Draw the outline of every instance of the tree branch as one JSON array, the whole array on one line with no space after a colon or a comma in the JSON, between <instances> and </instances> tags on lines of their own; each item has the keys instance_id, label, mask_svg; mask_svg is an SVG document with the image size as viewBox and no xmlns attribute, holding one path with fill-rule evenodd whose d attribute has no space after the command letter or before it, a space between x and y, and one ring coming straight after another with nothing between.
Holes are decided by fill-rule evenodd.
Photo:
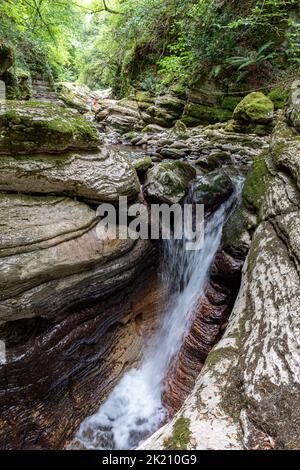
<instances>
[{"instance_id":1,"label":"tree branch","mask_svg":"<svg viewBox=\"0 0 300 470\"><path fill-rule=\"evenodd\" d=\"M122 15L123 13L119 11L117 11L113 9L107 5L107 0L102 0L103 4L102 8L98 9L92 9L76 3L76 4L78 7L90 12L90 13L95 14L99 13L106 12L113 14L117 14Z\"/></svg>"}]
</instances>

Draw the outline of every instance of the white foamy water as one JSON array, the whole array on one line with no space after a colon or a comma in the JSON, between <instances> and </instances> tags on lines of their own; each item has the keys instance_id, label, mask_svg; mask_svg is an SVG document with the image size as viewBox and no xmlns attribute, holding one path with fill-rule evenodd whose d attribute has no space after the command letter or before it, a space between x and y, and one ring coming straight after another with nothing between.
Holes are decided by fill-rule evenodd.
<instances>
[{"instance_id":1,"label":"white foamy water","mask_svg":"<svg viewBox=\"0 0 300 470\"><path fill-rule=\"evenodd\" d=\"M163 389L163 382L172 360L179 351L185 335L189 330L197 302L203 294L206 286L209 269L220 244L224 223L229 209L237 195L233 195L226 203L222 205L206 223L203 248L197 251L185 251L185 241L171 240L164 243L165 260L162 281L167 284L171 294L168 308L159 331L152 340L144 353L143 361L138 369L133 369L126 373L96 414L86 419L81 425L74 442L81 445L88 449L122 450L135 448L150 435L157 430L167 415L161 400Z\"/></svg>"}]
</instances>

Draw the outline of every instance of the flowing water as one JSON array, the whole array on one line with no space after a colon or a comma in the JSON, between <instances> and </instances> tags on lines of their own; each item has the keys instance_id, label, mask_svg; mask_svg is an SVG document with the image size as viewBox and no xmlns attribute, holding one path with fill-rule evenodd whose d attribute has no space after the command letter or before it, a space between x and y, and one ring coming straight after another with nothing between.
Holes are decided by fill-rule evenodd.
<instances>
[{"instance_id":1,"label":"flowing water","mask_svg":"<svg viewBox=\"0 0 300 470\"><path fill-rule=\"evenodd\" d=\"M136 448L141 442L158 429L161 424L167 417L167 413L161 401L164 379L172 360L179 351L185 335L188 331L193 318L196 304L203 294L206 286L209 269L220 244L224 223L228 215L228 211L236 199L236 193L225 203L206 221L204 241L201 249L197 251L189 251L185 249L186 240L174 240L164 241L164 265L162 280L167 286L171 294L167 310L160 329L151 342L144 353L144 358L139 368L133 369L126 373L96 414L86 419L81 425L76 437L76 444L82 445L88 449L118 449L122 450ZM242 187L239 181L237 191Z\"/></svg>"}]
</instances>

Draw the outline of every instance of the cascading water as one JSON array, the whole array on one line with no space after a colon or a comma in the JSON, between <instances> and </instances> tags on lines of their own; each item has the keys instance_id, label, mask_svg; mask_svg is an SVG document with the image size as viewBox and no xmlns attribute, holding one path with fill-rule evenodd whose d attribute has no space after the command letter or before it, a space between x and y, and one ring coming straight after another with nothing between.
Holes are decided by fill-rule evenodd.
<instances>
[{"instance_id":1,"label":"cascading water","mask_svg":"<svg viewBox=\"0 0 300 470\"><path fill-rule=\"evenodd\" d=\"M112 450L117 449L123 450L136 448L141 442L158 429L167 415L161 400L163 389L163 382L172 360L179 351L185 335L189 330L197 302L204 292L210 267L220 244L224 224L229 209L238 195L235 194L225 203L206 221L203 247L197 251L187 251L185 240L169 240L164 242L164 251L165 259L162 282L166 282L170 293L168 308L159 332L154 337L145 351L143 360L139 368L133 369L126 373L96 414L88 418L82 423L75 439L76 445L82 445L88 449ZM238 181L237 193L242 185Z\"/></svg>"}]
</instances>

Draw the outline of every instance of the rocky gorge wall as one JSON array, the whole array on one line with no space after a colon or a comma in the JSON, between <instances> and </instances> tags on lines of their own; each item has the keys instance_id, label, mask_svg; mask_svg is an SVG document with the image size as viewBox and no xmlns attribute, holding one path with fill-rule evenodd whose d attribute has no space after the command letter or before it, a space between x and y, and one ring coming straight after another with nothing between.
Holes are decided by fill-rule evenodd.
<instances>
[{"instance_id":1,"label":"rocky gorge wall","mask_svg":"<svg viewBox=\"0 0 300 470\"><path fill-rule=\"evenodd\" d=\"M0 275L2 290L0 298L0 337L7 345L7 363L0 365L0 435L2 448L61 448L71 440L83 419L97 410L125 371L138 364L143 346L157 326L163 313L167 294L157 271L159 256L156 245L147 240L117 240L109 232L105 238L98 235L96 207L102 202L117 203L119 196L128 196L130 203L138 202L145 211L148 202L179 203L187 196L206 207L207 215L211 214L234 193L234 180L253 168L248 177L241 202L226 224L221 245L211 270L205 295L198 303L193 322L165 382L164 402L173 413L191 393L177 417L145 446L179 448L171 427L178 422L191 438L179 446L206 448L240 447L244 445L238 434L241 425L236 423L236 412L221 411L222 423L218 421L219 388L226 389L227 371L216 378L211 372L220 360L233 365L222 352L236 317L243 315L236 312L238 302L229 318L240 284L242 267L254 234L254 241L261 222L261 200L265 195L271 175L278 181L296 178L289 173L297 171L290 162L293 146L297 144L298 111L289 106L287 114L290 126L283 122L278 112L275 120L273 103L261 93L254 93L237 106L229 123L189 128L180 120L171 128L152 123L143 128L145 121L138 125L140 112L128 105L105 100L98 116L101 141L95 128L74 109L43 102L1 102L0 121L0 209L1 226L0 253ZM269 134L277 122L271 139L289 145L284 157L276 165L270 155ZM245 330L234 351L239 375L248 373L239 348L248 342ZM294 194L289 187L276 197L289 208L287 199L293 199L297 191L293 182ZM254 312L250 330L260 321L262 314ZM282 212L272 195L270 210ZM134 149L134 157L123 156L126 148ZM261 341L258 334L253 340L256 349ZM276 445L268 434L267 445ZM269 299L269 288L263 298ZM210 352L220 338L217 348Z\"/></svg>"},{"instance_id":2,"label":"rocky gorge wall","mask_svg":"<svg viewBox=\"0 0 300 470\"><path fill-rule=\"evenodd\" d=\"M158 284L156 249L150 241L117 240L110 234L101 238L97 229L99 218L96 213L96 206L103 201L116 202L121 194L133 200L139 195L140 185L135 171L128 160L111 152L102 152L98 135L95 128L76 113L49 103L1 102L0 119L0 162L1 166L0 203L1 234L0 243L0 337L6 347L6 363L0 365L0 440L2 449L61 448L73 436L81 421L96 410L125 370L137 363L144 343L156 325L158 312L162 310L164 296L163 287Z\"/></svg>"},{"instance_id":3,"label":"rocky gorge wall","mask_svg":"<svg viewBox=\"0 0 300 470\"><path fill-rule=\"evenodd\" d=\"M300 362L299 349L299 258L298 254L299 238L299 89L298 82L293 85L292 95L284 116L278 122L273 132L269 148L256 158L245 184L242 204L233 218L227 236L236 249L244 247L252 238L250 249L243 271L241 287L226 330L218 344L210 353L191 393L174 419L155 434L141 447L148 449L174 448L183 449L298 449L300 444L299 395L300 390L299 367Z\"/></svg>"}]
</instances>

